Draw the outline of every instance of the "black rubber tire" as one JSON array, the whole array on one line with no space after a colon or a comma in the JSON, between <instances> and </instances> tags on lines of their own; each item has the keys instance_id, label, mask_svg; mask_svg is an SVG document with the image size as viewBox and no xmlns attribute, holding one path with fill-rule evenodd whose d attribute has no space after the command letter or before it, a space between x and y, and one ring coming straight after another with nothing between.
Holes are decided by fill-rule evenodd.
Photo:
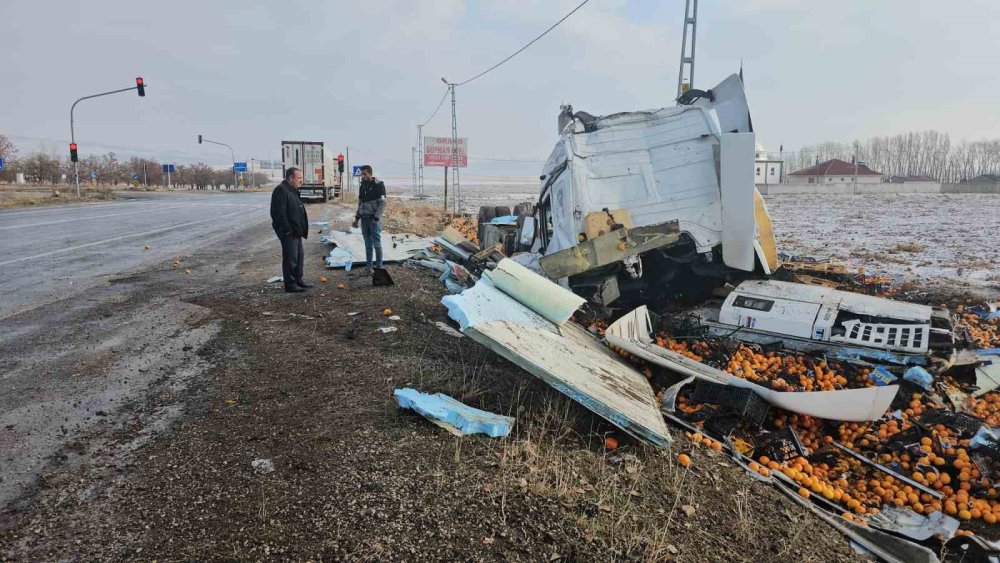
<instances>
[{"instance_id":1,"label":"black rubber tire","mask_svg":"<svg viewBox=\"0 0 1000 563\"><path fill-rule=\"evenodd\" d=\"M525 203L520 203L515 205L512 211L512 214L519 217L522 217L530 215L531 208L531 204Z\"/></svg>"},{"instance_id":2,"label":"black rubber tire","mask_svg":"<svg viewBox=\"0 0 1000 563\"><path fill-rule=\"evenodd\" d=\"M483 206L480 209L478 217L478 221L480 224L484 223L488 223L497 216L495 210L497 209L494 207Z\"/></svg>"},{"instance_id":3,"label":"black rubber tire","mask_svg":"<svg viewBox=\"0 0 1000 563\"><path fill-rule=\"evenodd\" d=\"M495 217L503 217L512 215L510 207L506 206L497 206L495 209Z\"/></svg>"}]
</instances>

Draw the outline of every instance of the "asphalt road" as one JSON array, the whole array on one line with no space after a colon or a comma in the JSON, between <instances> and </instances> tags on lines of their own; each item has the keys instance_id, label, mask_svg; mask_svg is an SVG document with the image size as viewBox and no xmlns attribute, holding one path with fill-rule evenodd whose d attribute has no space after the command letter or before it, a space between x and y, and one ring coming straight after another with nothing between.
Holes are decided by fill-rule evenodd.
<instances>
[{"instance_id":1,"label":"asphalt road","mask_svg":"<svg viewBox=\"0 0 1000 563\"><path fill-rule=\"evenodd\" d=\"M89 288L142 267L183 255L240 229L268 221L269 193L203 194L167 192L130 195L128 199L109 202L0 211L0 321L13 315L81 292Z\"/></svg>"}]
</instances>

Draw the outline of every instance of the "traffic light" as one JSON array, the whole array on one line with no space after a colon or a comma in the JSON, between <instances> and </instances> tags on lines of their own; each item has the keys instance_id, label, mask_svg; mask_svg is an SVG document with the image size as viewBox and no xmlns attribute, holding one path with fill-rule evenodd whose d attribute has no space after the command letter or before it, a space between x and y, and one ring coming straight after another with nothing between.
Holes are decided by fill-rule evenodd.
<instances>
[{"instance_id":1,"label":"traffic light","mask_svg":"<svg viewBox=\"0 0 1000 563\"><path fill-rule=\"evenodd\" d=\"M338 164L338 170L339 174L344 172L344 168L345 158L343 154L339 154L337 158Z\"/></svg>"},{"instance_id":2,"label":"traffic light","mask_svg":"<svg viewBox=\"0 0 1000 563\"><path fill-rule=\"evenodd\" d=\"M202 144L202 135L199 134L198 137L198 144Z\"/></svg>"},{"instance_id":3,"label":"traffic light","mask_svg":"<svg viewBox=\"0 0 1000 563\"><path fill-rule=\"evenodd\" d=\"M78 162L78 156L77 145L76 143L72 143L69 145L70 149L70 153L71 161L74 162Z\"/></svg>"},{"instance_id":4,"label":"traffic light","mask_svg":"<svg viewBox=\"0 0 1000 563\"><path fill-rule=\"evenodd\" d=\"M139 97L144 97L145 95L144 85L144 81L142 77L136 77L136 85Z\"/></svg>"}]
</instances>

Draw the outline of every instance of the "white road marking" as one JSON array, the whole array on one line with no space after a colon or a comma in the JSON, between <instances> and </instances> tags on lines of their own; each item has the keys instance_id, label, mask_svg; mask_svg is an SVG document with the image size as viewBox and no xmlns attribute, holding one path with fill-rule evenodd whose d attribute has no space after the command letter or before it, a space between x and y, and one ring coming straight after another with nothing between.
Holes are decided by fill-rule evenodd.
<instances>
[{"instance_id":1,"label":"white road marking","mask_svg":"<svg viewBox=\"0 0 1000 563\"><path fill-rule=\"evenodd\" d=\"M120 202L114 203L90 203L62 205L56 205L42 209L20 210L0 211L0 217L6 217L26 215L42 213L53 213L73 211L84 209L93 209L107 207L133 205L144 203L153 203L154 199L147 201Z\"/></svg>"},{"instance_id":2,"label":"white road marking","mask_svg":"<svg viewBox=\"0 0 1000 563\"><path fill-rule=\"evenodd\" d=\"M216 221L224 218L247 213L258 210L257 208L248 210L239 211L224 215L212 217L196 221L184 223L162 228L138 233L131 234L60 249L36 255L0 262L0 266L4 266L29 260L31 260L82 249L107 243L143 236L157 234L176 229L203 223L210 221Z\"/></svg>"},{"instance_id":3,"label":"white road marking","mask_svg":"<svg viewBox=\"0 0 1000 563\"><path fill-rule=\"evenodd\" d=\"M27 227L44 226L70 222L121 216L146 213L152 214L167 210L180 208L185 206L173 206L171 207L166 207L149 210L132 211L128 212L103 215L73 218L54 221L16 225L0 227L0 231L4 230Z\"/></svg>"}]
</instances>

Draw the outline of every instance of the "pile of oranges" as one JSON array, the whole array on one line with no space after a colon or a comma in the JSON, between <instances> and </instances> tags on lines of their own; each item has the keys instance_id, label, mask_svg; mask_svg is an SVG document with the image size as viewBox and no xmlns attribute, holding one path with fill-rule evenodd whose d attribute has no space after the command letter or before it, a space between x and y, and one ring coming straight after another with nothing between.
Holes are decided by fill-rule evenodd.
<instances>
[{"instance_id":1,"label":"pile of oranges","mask_svg":"<svg viewBox=\"0 0 1000 563\"><path fill-rule=\"evenodd\" d=\"M751 470L766 476L780 473L797 484L802 497L818 496L844 507L843 518L865 525L865 519L887 506L903 507L925 515L938 510L964 521L994 524L1000 521L1000 494L969 454L969 438L942 424L917 424L928 409L947 409L929 396L918 392L878 421L868 423L827 421L772 408L768 426L777 429L792 427L809 457L797 456L782 462L759 455L748 464ZM825 391L873 386L870 367L821 361L808 355L761 350L740 343L732 354L722 360L718 367L733 375L780 391ZM668 333L655 334L655 344L696 361L717 364L718 350L706 340L672 338ZM966 412L992 426L1000 426L1000 391L967 400ZM995 323L985 323L969 312L960 317L980 346L1000 347L1000 334ZM835 441L906 476L922 487L916 487L832 447ZM684 392L677 397L677 410L685 416L697 419L696 413L712 406L693 402ZM687 435L695 444L718 450L722 443L698 433ZM618 350L650 378L650 365ZM602 334L607 325L596 320L588 326L593 333Z\"/></svg>"},{"instance_id":2,"label":"pile of oranges","mask_svg":"<svg viewBox=\"0 0 1000 563\"><path fill-rule=\"evenodd\" d=\"M450 226L457 230L467 239L474 244L478 245L478 239L477 224L475 220L471 218L460 216L451 218Z\"/></svg>"},{"instance_id":3,"label":"pile of oranges","mask_svg":"<svg viewBox=\"0 0 1000 563\"><path fill-rule=\"evenodd\" d=\"M655 340L656 345L678 353L686 357L699 362L703 362L703 357L709 354L710 350L707 342L699 340L689 341L681 341L673 339L662 332L656 335Z\"/></svg>"},{"instance_id":4,"label":"pile of oranges","mask_svg":"<svg viewBox=\"0 0 1000 563\"><path fill-rule=\"evenodd\" d=\"M830 391L848 387L850 381L853 388L874 385L868 377L869 368L859 368L852 373L847 367L814 360L808 356L773 352L760 352L742 343L738 348L720 368L732 375L781 391ZM656 345L678 353L698 362L711 355L711 347L703 340L681 341L673 339L660 332L655 339ZM854 376L849 381L848 374Z\"/></svg>"},{"instance_id":5,"label":"pile of oranges","mask_svg":"<svg viewBox=\"0 0 1000 563\"><path fill-rule=\"evenodd\" d=\"M971 397L967 400L970 408L969 414L983 421L987 424L993 427L1000 426L1000 392L993 391L978 398Z\"/></svg>"},{"instance_id":6,"label":"pile of oranges","mask_svg":"<svg viewBox=\"0 0 1000 563\"><path fill-rule=\"evenodd\" d=\"M776 428L789 425L797 431L804 446L811 452L833 452L834 463L811 463L805 458L797 457L782 465L760 457L760 465L779 470L808 491L844 505L854 514L861 516L874 513L887 504L904 507L925 515L938 510L964 521L981 521L986 524L995 524L1000 518L1000 495L968 455L969 438L959 438L958 433L942 424L927 427L931 435L901 439L900 434L911 429L927 408L937 406L917 392L899 415L871 423L840 423L832 433L818 420L811 417L779 411L772 422ZM880 463L895 468L917 483L942 495L938 498L840 452L820 449L825 445L833 443L834 439L851 449L858 451ZM989 393L975 406L992 405L994 417L1000 405L1000 393ZM985 410L975 415L989 422Z\"/></svg>"},{"instance_id":7,"label":"pile of oranges","mask_svg":"<svg viewBox=\"0 0 1000 563\"><path fill-rule=\"evenodd\" d=\"M845 387L849 383L847 378L822 361L814 362L811 358L802 355L780 354L775 352L761 353L743 345L730 359L724 369L729 373L750 381L762 384L779 391L830 391Z\"/></svg>"},{"instance_id":8,"label":"pile of oranges","mask_svg":"<svg viewBox=\"0 0 1000 563\"><path fill-rule=\"evenodd\" d=\"M954 324L954 328L958 331L965 330L973 344L981 348L995 348L1000 347L1000 319L986 320L980 317L975 313L967 311L964 306L960 305L955 310L958 315L958 319Z\"/></svg>"}]
</instances>

